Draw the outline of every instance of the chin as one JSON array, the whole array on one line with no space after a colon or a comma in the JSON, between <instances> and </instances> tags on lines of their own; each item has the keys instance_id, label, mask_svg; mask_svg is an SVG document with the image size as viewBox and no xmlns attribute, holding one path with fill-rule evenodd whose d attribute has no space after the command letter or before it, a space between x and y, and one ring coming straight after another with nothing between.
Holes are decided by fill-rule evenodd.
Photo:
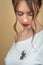
<instances>
[{"instance_id":1,"label":"chin","mask_svg":"<svg viewBox=\"0 0 43 65\"><path fill-rule=\"evenodd\" d=\"M25 29L30 30L32 28L30 27L22 27Z\"/></svg>"}]
</instances>

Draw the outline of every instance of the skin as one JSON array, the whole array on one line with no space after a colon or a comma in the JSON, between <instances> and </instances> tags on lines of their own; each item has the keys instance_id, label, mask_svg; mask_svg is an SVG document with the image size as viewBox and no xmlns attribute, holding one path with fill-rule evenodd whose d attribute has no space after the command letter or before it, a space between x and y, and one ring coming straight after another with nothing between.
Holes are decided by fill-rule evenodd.
<instances>
[{"instance_id":1,"label":"skin","mask_svg":"<svg viewBox=\"0 0 43 65\"><path fill-rule=\"evenodd\" d=\"M21 25L25 23L31 24L28 26L28 28L29 30L31 27L32 16L32 12L30 10L27 6L25 1L21 1L17 7L17 9L15 9L19 12L16 13L17 19L20 23ZM27 27L22 27L26 29ZM22 5L22 6L21 7L21 5Z\"/></svg>"},{"instance_id":2,"label":"skin","mask_svg":"<svg viewBox=\"0 0 43 65\"><path fill-rule=\"evenodd\" d=\"M28 7L25 1L21 1L17 6L16 8L17 12L16 13L16 17L19 22L23 27L23 31L21 31L18 35L18 41L24 40L31 37L33 34L33 30L32 32L31 26L35 29L34 18L32 21L32 13ZM36 33L42 30L43 28L43 26L36 20L38 19L35 19L36 27L36 31L35 31ZM26 27L22 25L25 23L31 24L30 25Z\"/></svg>"}]
</instances>

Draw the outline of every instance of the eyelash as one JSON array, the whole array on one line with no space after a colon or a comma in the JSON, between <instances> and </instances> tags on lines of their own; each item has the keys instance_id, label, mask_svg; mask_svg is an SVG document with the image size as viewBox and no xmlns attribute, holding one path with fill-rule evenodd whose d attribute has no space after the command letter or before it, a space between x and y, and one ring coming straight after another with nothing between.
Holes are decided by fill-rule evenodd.
<instances>
[{"instance_id":1,"label":"eyelash","mask_svg":"<svg viewBox=\"0 0 43 65\"><path fill-rule=\"evenodd\" d=\"M33 14L31 13L26 13L30 16L33 16Z\"/></svg>"},{"instance_id":2,"label":"eyelash","mask_svg":"<svg viewBox=\"0 0 43 65\"><path fill-rule=\"evenodd\" d=\"M18 13L19 16L22 16L24 14L22 13Z\"/></svg>"},{"instance_id":3,"label":"eyelash","mask_svg":"<svg viewBox=\"0 0 43 65\"><path fill-rule=\"evenodd\" d=\"M19 12L16 13L20 16L21 16L25 13ZM32 16L34 15L31 13L27 13L27 15Z\"/></svg>"}]
</instances>

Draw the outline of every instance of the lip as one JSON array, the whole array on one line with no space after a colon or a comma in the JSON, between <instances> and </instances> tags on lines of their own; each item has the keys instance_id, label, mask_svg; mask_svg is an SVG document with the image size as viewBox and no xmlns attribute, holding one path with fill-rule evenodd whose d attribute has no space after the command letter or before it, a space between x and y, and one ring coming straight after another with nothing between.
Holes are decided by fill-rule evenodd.
<instances>
[{"instance_id":1,"label":"lip","mask_svg":"<svg viewBox=\"0 0 43 65\"><path fill-rule=\"evenodd\" d=\"M26 24L28 23L22 25L25 26L26 26L26 27L30 25L31 24Z\"/></svg>"}]
</instances>

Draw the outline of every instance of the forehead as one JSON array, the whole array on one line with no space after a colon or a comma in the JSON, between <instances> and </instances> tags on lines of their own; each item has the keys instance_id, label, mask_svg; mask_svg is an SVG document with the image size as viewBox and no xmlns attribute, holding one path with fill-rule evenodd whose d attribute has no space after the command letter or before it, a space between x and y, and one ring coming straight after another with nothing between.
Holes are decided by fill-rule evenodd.
<instances>
[{"instance_id":1,"label":"forehead","mask_svg":"<svg viewBox=\"0 0 43 65\"><path fill-rule=\"evenodd\" d=\"M17 6L16 10L17 10L21 11L26 12L30 11L29 7L27 5L26 1L22 1L24 0L20 1L20 2Z\"/></svg>"}]
</instances>

